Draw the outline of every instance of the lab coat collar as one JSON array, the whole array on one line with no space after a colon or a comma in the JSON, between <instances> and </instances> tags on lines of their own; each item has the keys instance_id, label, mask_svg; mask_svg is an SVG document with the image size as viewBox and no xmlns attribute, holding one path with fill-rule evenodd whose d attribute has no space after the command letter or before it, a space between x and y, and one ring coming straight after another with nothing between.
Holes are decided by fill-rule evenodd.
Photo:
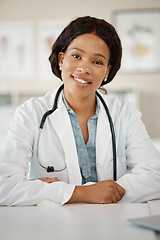
<instances>
[{"instance_id":1,"label":"lab coat collar","mask_svg":"<svg viewBox=\"0 0 160 240\"><path fill-rule=\"evenodd\" d=\"M49 93L50 97L49 100L49 104L50 108L52 108L54 103L55 97L58 90L61 86L62 85L64 84L62 83L56 87L54 91L51 92L53 93ZM61 108L63 106L63 102L62 101L61 102L62 98L63 89L60 93L58 100L57 106Z\"/></svg>"}]
</instances>

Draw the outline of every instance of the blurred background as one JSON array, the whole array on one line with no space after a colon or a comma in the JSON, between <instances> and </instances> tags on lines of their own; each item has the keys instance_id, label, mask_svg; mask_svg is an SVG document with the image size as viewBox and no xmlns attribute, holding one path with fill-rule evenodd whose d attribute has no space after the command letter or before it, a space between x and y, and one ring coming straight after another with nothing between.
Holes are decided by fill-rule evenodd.
<instances>
[{"instance_id":1,"label":"blurred background","mask_svg":"<svg viewBox=\"0 0 160 240\"><path fill-rule=\"evenodd\" d=\"M51 72L50 65L48 59L51 49L52 44L63 28L72 20L77 17L88 15L104 19L114 25L118 32L122 41L123 51L123 56L122 67L113 81L106 86L108 93L132 102L142 113L142 119L150 136L156 146L160 149L160 56L160 0L111 0L113 1L103 0L96 1L90 0L83 0L79 1L71 0L63 0L59 1L51 0L0 0L0 146L7 134L7 130L16 106L20 104L32 96L36 97L44 94L49 90L53 89L61 82Z\"/></svg>"}]
</instances>

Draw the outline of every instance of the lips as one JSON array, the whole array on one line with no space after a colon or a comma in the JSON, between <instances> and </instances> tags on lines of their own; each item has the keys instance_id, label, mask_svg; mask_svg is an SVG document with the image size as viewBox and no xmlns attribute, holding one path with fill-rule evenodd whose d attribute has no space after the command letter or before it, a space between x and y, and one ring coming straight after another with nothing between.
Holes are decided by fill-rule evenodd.
<instances>
[{"instance_id":1,"label":"lips","mask_svg":"<svg viewBox=\"0 0 160 240\"><path fill-rule=\"evenodd\" d=\"M74 76L76 75L72 76L74 80L78 82L78 83L85 84L91 84L91 82L87 79L83 77L79 76Z\"/></svg>"}]
</instances>

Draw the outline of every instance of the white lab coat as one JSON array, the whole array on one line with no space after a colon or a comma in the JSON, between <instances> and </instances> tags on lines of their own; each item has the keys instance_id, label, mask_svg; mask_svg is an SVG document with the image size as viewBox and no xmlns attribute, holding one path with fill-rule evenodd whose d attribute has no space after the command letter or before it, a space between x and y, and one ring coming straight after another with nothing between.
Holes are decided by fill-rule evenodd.
<instances>
[{"instance_id":1,"label":"white lab coat","mask_svg":"<svg viewBox=\"0 0 160 240\"><path fill-rule=\"evenodd\" d=\"M47 118L43 129L41 135L39 146L39 158L41 163L45 166L51 165L57 169L62 168L67 164L67 168L63 171L58 173L49 173L38 164L36 151L37 149L37 141L40 122L43 114L52 107L56 91L49 92L43 97L37 99L33 98L27 101L17 109L9 129L8 135L0 152L0 205L36 205L41 203L46 200L54 203L63 204L69 200L73 192L76 185L81 185L81 176L74 137L69 117L62 100L62 93L59 97L57 110ZM160 198L160 153L154 148L142 122L140 118L142 115L129 104L117 99L110 98L106 95L103 95L109 109L115 128L117 151L117 166L118 178L117 183L125 188L126 192L121 202L125 201L130 202L143 202L150 199ZM107 116L103 106L100 101L100 110L97 127L96 148L96 164L98 177L98 181L113 179L113 167L112 144L110 128ZM29 181L28 176L30 165L31 162L30 179L36 179L42 177L58 177L61 181L49 184L39 180Z\"/></svg>"}]
</instances>

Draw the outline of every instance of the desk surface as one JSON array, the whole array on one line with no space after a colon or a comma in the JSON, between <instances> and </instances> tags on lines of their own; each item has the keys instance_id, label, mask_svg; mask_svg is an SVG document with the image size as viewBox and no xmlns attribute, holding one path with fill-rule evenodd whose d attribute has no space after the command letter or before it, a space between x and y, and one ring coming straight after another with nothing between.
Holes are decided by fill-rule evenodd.
<instances>
[{"instance_id":1,"label":"desk surface","mask_svg":"<svg viewBox=\"0 0 160 240\"><path fill-rule=\"evenodd\" d=\"M148 216L151 214L151 207L153 213L155 206L160 210L160 201L153 205L153 201L149 206L145 203L131 204L127 203L119 204L98 205L90 204L70 204L58 207L11 207L0 207L0 240L9 240L13 239L20 240L20 239L27 240L41 240L48 239L63 240L61 239L70 240L101 240L105 239L112 240L140 240L154 240L159 239L159 235L157 235L151 230L136 227L127 221L130 218L134 218Z\"/></svg>"}]
</instances>

